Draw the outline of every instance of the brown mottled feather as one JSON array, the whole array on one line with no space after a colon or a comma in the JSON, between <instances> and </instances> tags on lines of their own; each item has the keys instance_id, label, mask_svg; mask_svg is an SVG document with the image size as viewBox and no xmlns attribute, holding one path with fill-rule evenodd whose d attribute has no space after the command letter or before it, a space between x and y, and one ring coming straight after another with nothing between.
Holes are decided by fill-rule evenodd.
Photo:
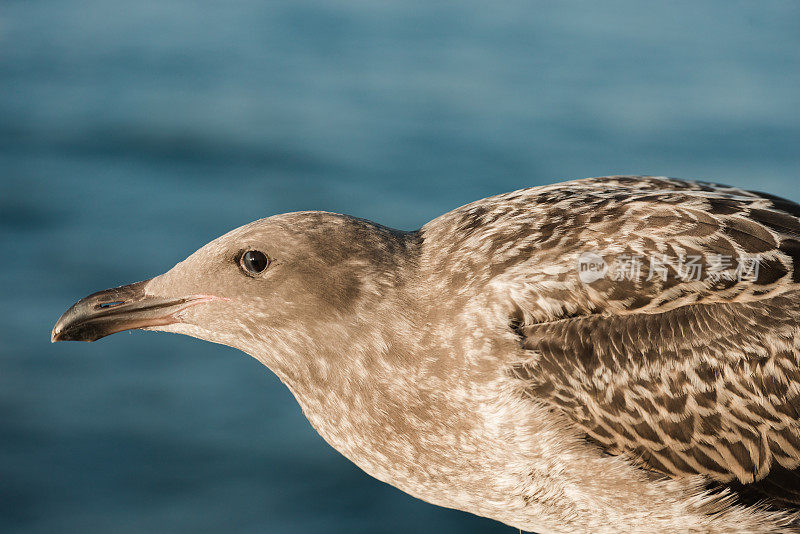
<instances>
[{"instance_id":1,"label":"brown mottled feather","mask_svg":"<svg viewBox=\"0 0 800 534\"><path fill-rule=\"evenodd\" d=\"M800 479L795 471L800 465L800 284L800 206L777 197L718 185L657 178L614 177L578 181L568 190L548 189L527 199L543 211L549 227L532 225L527 241L536 244L536 264L530 264L523 248L504 263L503 276L515 309L509 320L529 358L511 365L510 373L519 380L525 395L557 407L607 453L624 455L644 468L675 477L703 474L714 484L728 486L747 500L767 499L778 507L800 505ZM706 260L713 254L759 254L759 276L752 280L679 280L672 266L667 281L650 274L646 263L639 279L614 281L610 276L585 285L577 281L576 257L587 250L597 252L609 263L626 254L676 256L695 254ZM547 286L558 296L549 300ZM566 289L572 302L563 300Z\"/></svg>"},{"instance_id":2,"label":"brown mottled feather","mask_svg":"<svg viewBox=\"0 0 800 534\"><path fill-rule=\"evenodd\" d=\"M736 480L747 483L764 478L775 463L792 470L800 463L800 421L796 418L800 405L800 377L795 346L797 330L795 317L800 311L800 294L791 293L758 302L698 304L688 305L657 314L595 315L521 327L524 348L536 352L535 360L515 366L514 373L527 382L526 391L531 397L548 399L566 410L588 435L613 453L626 453L658 471L674 475L703 474L722 482Z\"/></svg>"}]
</instances>

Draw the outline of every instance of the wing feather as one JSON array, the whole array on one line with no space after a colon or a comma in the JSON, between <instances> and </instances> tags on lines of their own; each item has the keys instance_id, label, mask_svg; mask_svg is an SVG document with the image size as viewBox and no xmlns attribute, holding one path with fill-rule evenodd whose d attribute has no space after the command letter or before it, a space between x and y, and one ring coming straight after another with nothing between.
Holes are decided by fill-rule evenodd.
<instances>
[{"instance_id":1,"label":"wing feather","mask_svg":"<svg viewBox=\"0 0 800 534\"><path fill-rule=\"evenodd\" d=\"M675 477L700 474L743 495L768 496L775 503L800 506L800 205L771 195L712 184L646 177L612 177L585 180L505 195L487 203L467 206L449 216L447 227L458 229L465 238L452 247L463 249L491 242L492 264L485 271L487 278L472 277L472 283L491 282L510 304L509 322L524 349L522 358L508 368L525 395L560 409L590 438L610 454L625 455L644 468ZM647 264L635 281L609 275L588 283L580 282L575 263L587 249L600 255L609 265L627 256L700 256L706 266L715 256L759 255L759 273L748 280L722 276L688 280L679 276L676 265L668 265L662 278ZM451 268L453 277L465 277L458 265Z\"/></svg>"},{"instance_id":2,"label":"wing feather","mask_svg":"<svg viewBox=\"0 0 800 534\"><path fill-rule=\"evenodd\" d=\"M626 454L651 468L672 476L703 474L721 482L737 481L747 483L765 478L774 464L792 470L800 465L800 424L795 415L800 404L800 374L798 370L796 317L800 314L800 294L791 293L758 302L694 304L655 314L580 317L521 327L524 349L532 353L531 360L514 365L511 372L525 383L524 392L534 398L547 400L568 413L579 427L612 454Z\"/></svg>"}]
</instances>

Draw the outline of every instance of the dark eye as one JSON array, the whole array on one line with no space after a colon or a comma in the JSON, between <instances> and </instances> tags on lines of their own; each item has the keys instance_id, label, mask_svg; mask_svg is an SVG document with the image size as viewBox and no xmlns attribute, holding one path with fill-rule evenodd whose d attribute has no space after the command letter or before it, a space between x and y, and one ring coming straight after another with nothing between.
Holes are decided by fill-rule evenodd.
<instances>
[{"instance_id":1,"label":"dark eye","mask_svg":"<svg viewBox=\"0 0 800 534\"><path fill-rule=\"evenodd\" d=\"M240 261L242 268L251 273L257 274L263 272L269 264L269 260L265 254L256 250L252 250L244 253L242 256Z\"/></svg>"}]
</instances>

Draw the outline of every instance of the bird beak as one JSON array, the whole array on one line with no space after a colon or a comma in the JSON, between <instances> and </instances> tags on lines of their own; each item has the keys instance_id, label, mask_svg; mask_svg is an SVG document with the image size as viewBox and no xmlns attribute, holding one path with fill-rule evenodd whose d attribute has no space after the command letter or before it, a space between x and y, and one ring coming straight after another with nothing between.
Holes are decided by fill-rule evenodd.
<instances>
[{"instance_id":1,"label":"bird beak","mask_svg":"<svg viewBox=\"0 0 800 534\"><path fill-rule=\"evenodd\" d=\"M52 330L51 341L93 341L117 332L133 329L166 325L179 322L178 313L195 304L212 300L228 300L206 295L196 295L180 298L169 298L147 295L144 290L149 280L97 292L78 301L61 316Z\"/></svg>"}]
</instances>

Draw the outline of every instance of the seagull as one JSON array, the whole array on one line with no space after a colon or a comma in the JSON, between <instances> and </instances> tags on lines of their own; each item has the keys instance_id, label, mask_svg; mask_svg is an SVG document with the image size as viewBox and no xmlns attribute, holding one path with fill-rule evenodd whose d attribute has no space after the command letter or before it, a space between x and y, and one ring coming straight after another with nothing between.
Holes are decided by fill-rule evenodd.
<instances>
[{"instance_id":1,"label":"seagull","mask_svg":"<svg viewBox=\"0 0 800 534\"><path fill-rule=\"evenodd\" d=\"M92 341L121 330L140 329L180 333L243 350L272 370L292 392L310 423L329 444L372 476L424 501L494 519L524 531L543 533L800 533L800 205L775 196L712 183L643 176L610 176L525 189L480 200L446 213L413 232L398 231L366 220L333 213L308 211L272 216L238 228L204 246L164 274L148 280L95 293L73 304L56 323L50 340Z\"/></svg>"}]
</instances>

